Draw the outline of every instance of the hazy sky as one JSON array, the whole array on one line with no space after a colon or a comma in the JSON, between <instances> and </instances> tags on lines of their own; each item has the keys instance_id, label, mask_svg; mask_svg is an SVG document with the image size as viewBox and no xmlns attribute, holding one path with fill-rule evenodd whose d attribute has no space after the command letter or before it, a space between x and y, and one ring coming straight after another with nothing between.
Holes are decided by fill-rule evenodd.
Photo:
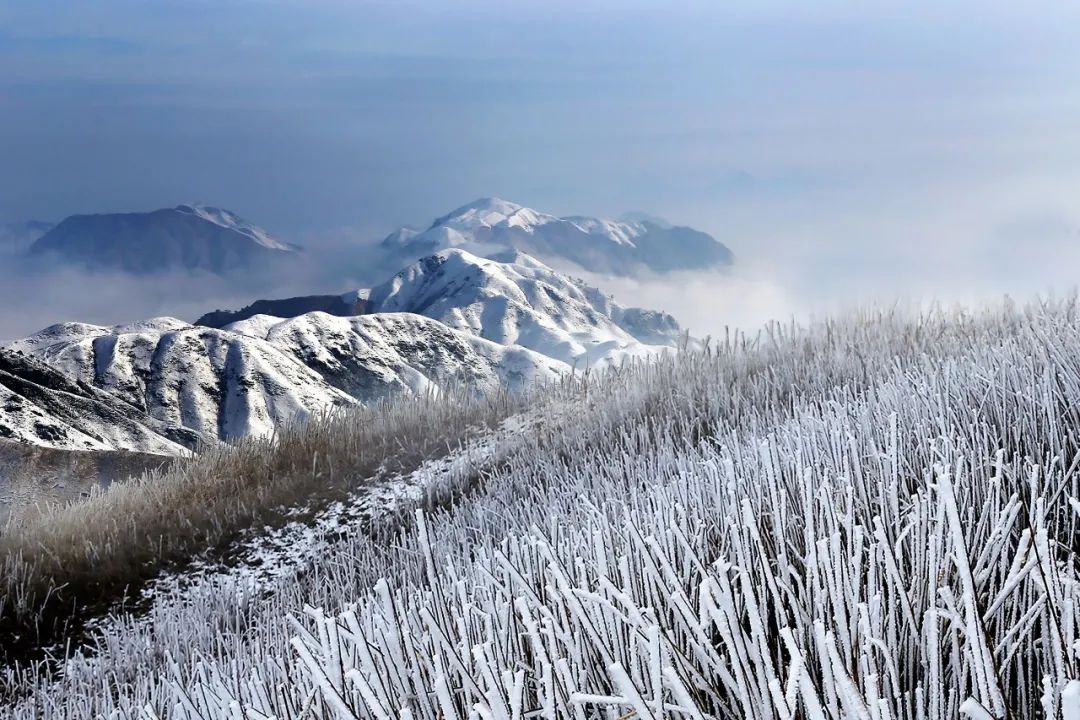
<instances>
[{"instance_id":1,"label":"hazy sky","mask_svg":"<svg viewBox=\"0 0 1080 720\"><path fill-rule=\"evenodd\" d=\"M782 313L814 303L867 297L930 294L947 299L1071 286L1080 264L1080 15L1065 3L927 3L615 2L440 2L121 0L78 2L0 0L0 219L57 219L76 212L142 210L194 200L224 205L290 239L316 238L341 227L372 237L400 223L418 224L480 195L498 195L551 212L611 215L637 208L707 230L732 247L742 262L742 275L717 291L717 277L662 285L682 294L668 303L725 315Z\"/></svg>"}]
</instances>

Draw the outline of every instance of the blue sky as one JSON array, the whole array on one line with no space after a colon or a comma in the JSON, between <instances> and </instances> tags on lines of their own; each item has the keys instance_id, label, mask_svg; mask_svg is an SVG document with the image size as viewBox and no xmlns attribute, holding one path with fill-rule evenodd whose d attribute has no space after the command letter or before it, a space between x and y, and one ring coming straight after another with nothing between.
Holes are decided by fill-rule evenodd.
<instances>
[{"instance_id":1,"label":"blue sky","mask_svg":"<svg viewBox=\"0 0 1080 720\"><path fill-rule=\"evenodd\" d=\"M734 248L746 266L780 284L791 301L872 293L952 296L1058 287L1071 280L1064 263L1045 259L1075 252L1080 226L1080 50L1080 13L1061 3L900 3L528 2L341 2L114 0L79 2L0 0L0 219L56 219L75 212L140 210L195 200L222 204L290 238L314 241L336 227L373 237L400 223L421 223L477 196L498 195L555 213L615 214L637 208L708 230Z\"/></svg>"}]
</instances>

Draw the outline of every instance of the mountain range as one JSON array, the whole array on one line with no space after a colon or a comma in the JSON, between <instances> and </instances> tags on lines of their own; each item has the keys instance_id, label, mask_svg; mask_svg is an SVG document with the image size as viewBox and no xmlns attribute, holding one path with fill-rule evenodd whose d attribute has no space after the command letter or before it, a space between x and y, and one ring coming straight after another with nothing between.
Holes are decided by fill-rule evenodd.
<instances>
[{"instance_id":1,"label":"mountain range","mask_svg":"<svg viewBox=\"0 0 1080 720\"><path fill-rule=\"evenodd\" d=\"M624 306L596 288L555 270L529 255L511 250L483 258L461 249L448 249L418 260L383 284L338 295L320 295L274 300L260 300L238 311L216 310L199 318L195 325L234 329L238 322L263 314L281 318L297 317L314 308L331 315L346 316L402 312L426 316L447 326L504 345L519 345L571 365L583 367L609 363L625 357L652 353L659 347L673 347L679 343L683 333L676 320L668 313Z\"/></svg>"},{"instance_id":2,"label":"mountain range","mask_svg":"<svg viewBox=\"0 0 1080 720\"><path fill-rule=\"evenodd\" d=\"M167 317L110 327L71 322L57 324L10 344L7 350L66 379L56 387L76 387L100 400L104 396L119 404L155 436L111 445L127 449L173 454L181 449L161 444L171 427L188 434L189 445L271 434L279 426L330 410L402 394L438 391L449 384L464 384L483 394L504 386L519 390L583 368L662 351L680 342L681 329L666 313L624 307L595 288L556 271L528 255L512 251L492 260L454 248L420 259L383 284L335 296L349 316L311 310L303 298L255 303L249 307L297 311L290 316L242 313L248 316L219 328L195 325ZM104 413L82 413L86 425L108 422ZM23 431L21 440L44 443Z\"/></svg>"},{"instance_id":3,"label":"mountain range","mask_svg":"<svg viewBox=\"0 0 1080 720\"><path fill-rule=\"evenodd\" d=\"M641 215L615 222L583 217L560 218L489 197L440 217L425 231L398 230L376 249L403 268L383 283L346 292L255 301L238 311L216 310L191 323L166 316L113 326L63 322L11 343L0 353L0 438L60 450L120 450L179 456L204 444L272 434L277 427L332 410L402 394L432 392L463 383L482 393L506 386L519 390L584 368L608 365L670 349L688 340L673 317L663 312L627 306L558 268L571 267L609 274L651 273L688 267L722 267L733 261L729 250L708 235ZM6 237L22 239L43 232L27 251L32 258L56 257L85 267L151 275L179 269L231 274L267 260L297 257L300 250L228 211L207 206L185 205L146 213L71 216L54 227L43 224L10 227Z\"/></svg>"},{"instance_id":4,"label":"mountain range","mask_svg":"<svg viewBox=\"0 0 1080 720\"><path fill-rule=\"evenodd\" d=\"M433 318L448 326L503 344L517 344L570 364L583 367L617 361L624 357L655 352L653 345L675 346L681 330L671 315L623 307L601 291L556 271L529 255L514 250L484 259L460 249L450 249L419 260L382 285L365 292L368 312L409 312Z\"/></svg>"},{"instance_id":5,"label":"mountain range","mask_svg":"<svg viewBox=\"0 0 1080 720\"><path fill-rule=\"evenodd\" d=\"M228 326L226 332L277 348L315 372L329 384L359 401L369 402L396 395L437 391L446 384L465 384L480 393L491 392L502 385L520 391L536 383L552 381L571 369L557 360L520 346L501 344L450 328L432 319L408 313L387 313L350 317L338 317L316 312L287 319L259 316Z\"/></svg>"},{"instance_id":6,"label":"mountain range","mask_svg":"<svg viewBox=\"0 0 1080 720\"><path fill-rule=\"evenodd\" d=\"M482 257L513 251L525 253L559 269L620 276L631 276L728 267L735 261L731 251L708 234L640 213L630 213L616 221L584 216L558 217L498 198L481 198L434 220L426 229L399 228L375 246L356 246L357 263L377 273L387 273L441 250L458 248ZM71 215L56 225L38 222L10 224L0 229L0 245L21 251L44 267L63 265L143 276L180 271L199 271L228 276L267 266L284 268L300 258L300 248L220 207L187 204L146 212ZM365 282L380 279L364 275ZM214 324L225 324L221 317ZM335 312L336 308L317 308Z\"/></svg>"},{"instance_id":7,"label":"mountain range","mask_svg":"<svg viewBox=\"0 0 1080 720\"><path fill-rule=\"evenodd\" d=\"M34 357L83 386L101 390L160 425L182 427L205 441L227 441L254 435L269 435L280 425L304 420L329 410L397 395L434 391L449 383L465 383L484 393L503 385L520 388L554 379L570 369L561 362L520 347L505 346L448 328L434 320L412 314L394 313L344 318L313 311L288 320L261 315L222 329L197 327L172 318L158 318L129 325L106 327L75 323L58 324L12 344L8 348ZM166 450L151 444L128 448L152 452Z\"/></svg>"},{"instance_id":8,"label":"mountain range","mask_svg":"<svg viewBox=\"0 0 1080 720\"><path fill-rule=\"evenodd\" d=\"M292 356L265 342L221 330L194 327L174 318L158 318L111 328L81 323L59 323L7 346L38 358L77 381L106 391L161 423L188 428L204 440L215 441L270 434L277 425L303 419L336 406L353 404L356 400L338 391Z\"/></svg>"},{"instance_id":9,"label":"mountain range","mask_svg":"<svg viewBox=\"0 0 1080 720\"><path fill-rule=\"evenodd\" d=\"M734 262L734 255L727 247L706 233L686 227L674 226L639 213L631 215L624 222L581 216L557 217L497 198L481 198L438 218L425 230L403 227L386 237L379 246L399 267L420 257L449 248L460 248L482 257L515 249L555 266L609 275L628 276L684 270L699 270L728 267Z\"/></svg>"}]
</instances>

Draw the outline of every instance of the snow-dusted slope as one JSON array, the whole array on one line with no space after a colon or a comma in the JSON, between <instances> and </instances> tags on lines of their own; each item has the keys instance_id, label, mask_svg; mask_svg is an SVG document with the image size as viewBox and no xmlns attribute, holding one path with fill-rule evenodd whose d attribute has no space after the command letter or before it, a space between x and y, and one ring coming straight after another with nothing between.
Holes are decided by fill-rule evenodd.
<instances>
[{"instance_id":1,"label":"snow-dusted slope","mask_svg":"<svg viewBox=\"0 0 1080 720\"><path fill-rule=\"evenodd\" d=\"M34 355L72 377L106 390L164 423L184 426L206 437L226 440L252 435L268 435L280 424L303 419L336 406L353 404L357 401L335 388L288 353L258 338L188 324L172 318L159 318L110 328L76 323L57 324L10 346Z\"/></svg>"},{"instance_id":2,"label":"snow-dusted slope","mask_svg":"<svg viewBox=\"0 0 1080 720\"><path fill-rule=\"evenodd\" d=\"M210 206L194 205L180 205L175 208L176 212L198 218L214 224L222 228L250 238L255 244L268 249L288 252L298 250L297 246L280 240L272 236L265 230L250 223L229 210Z\"/></svg>"},{"instance_id":3,"label":"snow-dusted slope","mask_svg":"<svg viewBox=\"0 0 1080 720\"><path fill-rule=\"evenodd\" d=\"M505 384L517 388L553 379L570 368L560 362L519 347L507 347L451 329L431 319L415 315L393 314L345 318L314 311L288 320L260 315L222 329L194 326L172 318L157 318L135 324L107 327L76 323L58 324L8 346L44 361L76 381L165 425L180 426L210 441L271 434L276 427L334 408L374 400L400 393L427 391L451 382L464 382L485 393Z\"/></svg>"},{"instance_id":4,"label":"snow-dusted slope","mask_svg":"<svg viewBox=\"0 0 1080 720\"><path fill-rule=\"evenodd\" d=\"M15 351L0 348L0 438L39 446L68 450L123 450L168 455L181 455L186 449L179 443L192 444L195 440L194 435L158 422L111 394L67 377L39 360Z\"/></svg>"},{"instance_id":5,"label":"snow-dusted slope","mask_svg":"<svg viewBox=\"0 0 1080 720\"><path fill-rule=\"evenodd\" d=\"M560 362L519 347L509 347L454 330L429 318L411 314L395 313L349 317L334 316L320 312L312 312L288 320L261 315L227 326L228 331L263 339L276 348L293 355L339 389L363 400L370 400L404 392L418 392L436 389L449 382L464 383L482 392L489 392L504 384L516 389L552 379L571 369Z\"/></svg>"},{"instance_id":6,"label":"snow-dusted slope","mask_svg":"<svg viewBox=\"0 0 1080 720\"><path fill-rule=\"evenodd\" d=\"M647 220L620 222L577 216L560 218L496 198L482 198L439 218L424 232L402 227L382 242L382 250L401 265L428 254L449 248L461 248L478 255L487 256L510 249L516 249L550 263L561 265L570 264L592 272L621 275L636 275L648 271L663 273L678 270L698 270L729 265L734 261L731 251L708 234L685 227L670 226Z\"/></svg>"},{"instance_id":7,"label":"snow-dusted slope","mask_svg":"<svg viewBox=\"0 0 1080 720\"><path fill-rule=\"evenodd\" d=\"M46 258L96 269L108 269L137 274L149 274L180 270L197 270L221 274L253 267L292 256L298 248L275 238L265 231L220 208L186 205L142 213L125 213L70 216L39 238L29 249L29 257Z\"/></svg>"},{"instance_id":8,"label":"snow-dusted slope","mask_svg":"<svg viewBox=\"0 0 1080 720\"><path fill-rule=\"evenodd\" d=\"M428 316L452 327L504 345L516 344L567 363L585 366L653 352L659 347L677 344L680 327L669 314L623 307L602 292L554 270L529 255L514 251L497 255L497 259L482 258L460 249L449 249L421 259L384 284L372 289L368 297L368 312L408 312Z\"/></svg>"}]
</instances>

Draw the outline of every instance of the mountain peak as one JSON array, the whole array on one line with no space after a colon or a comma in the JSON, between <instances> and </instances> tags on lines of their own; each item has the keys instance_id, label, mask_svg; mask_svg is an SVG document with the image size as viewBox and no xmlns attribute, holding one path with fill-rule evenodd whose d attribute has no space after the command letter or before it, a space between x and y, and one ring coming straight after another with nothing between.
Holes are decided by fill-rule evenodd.
<instances>
[{"instance_id":1,"label":"mountain peak","mask_svg":"<svg viewBox=\"0 0 1080 720\"><path fill-rule=\"evenodd\" d=\"M499 226L516 227L524 229L558 219L553 216L543 214L519 204L495 197L484 197L462 206L448 214L435 220L430 229L446 226L456 229L464 229L491 228Z\"/></svg>"},{"instance_id":2,"label":"mountain peak","mask_svg":"<svg viewBox=\"0 0 1080 720\"><path fill-rule=\"evenodd\" d=\"M70 216L39 238L29 249L29 256L49 256L58 260L95 269L117 270L134 274L154 274L177 270L204 271L220 274L249 269L261 263L299 251L298 247L277 239L261 228L222 208L184 203L176 207L148 212L77 215Z\"/></svg>"},{"instance_id":3,"label":"mountain peak","mask_svg":"<svg viewBox=\"0 0 1080 720\"><path fill-rule=\"evenodd\" d=\"M407 263L446 248L463 248L474 254L489 257L511 250L518 250L554 266L575 268L608 275L635 276L642 274L727 267L733 263L733 255L729 249L706 233L643 216L628 222L585 216L556 217L497 197L484 197L462 206L436 219L424 232L404 228L388 236L381 245L388 254L387 263Z\"/></svg>"},{"instance_id":4,"label":"mountain peak","mask_svg":"<svg viewBox=\"0 0 1080 720\"><path fill-rule=\"evenodd\" d=\"M490 196L476 199L455 209L441 218L434 221L436 225L443 221L463 216L471 216L477 213L496 213L504 216L512 214L525 208L521 205L498 197Z\"/></svg>"},{"instance_id":5,"label":"mountain peak","mask_svg":"<svg viewBox=\"0 0 1080 720\"><path fill-rule=\"evenodd\" d=\"M676 345L680 331L676 321L667 314L623 307L599 290L563 274L519 250L504 251L492 257L481 257L460 248L448 248L424 257L394 276L390 281L369 290L367 311L373 313L404 312L427 316L449 326L504 345L520 345L570 365L618 362L625 358L648 354Z\"/></svg>"}]
</instances>

